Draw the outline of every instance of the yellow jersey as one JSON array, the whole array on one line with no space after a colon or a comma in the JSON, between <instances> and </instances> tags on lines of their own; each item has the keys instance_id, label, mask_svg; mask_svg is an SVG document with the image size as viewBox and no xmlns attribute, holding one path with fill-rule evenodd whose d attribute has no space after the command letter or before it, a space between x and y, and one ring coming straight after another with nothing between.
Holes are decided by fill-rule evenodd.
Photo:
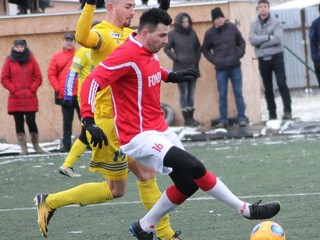
<instances>
[{"instance_id":1,"label":"yellow jersey","mask_svg":"<svg viewBox=\"0 0 320 240\"><path fill-rule=\"evenodd\" d=\"M78 73L78 98L79 106L81 106L79 97L82 84L85 79L93 69L93 62L91 58L91 50L90 48L80 47L76 52L74 56L72 64L70 68L70 70L72 70Z\"/></svg>"},{"instance_id":2,"label":"yellow jersey","mask_svg":"<svg viewBox=\"0 0 320 240\"><path fill-rule=\"evenodd\" d=\"M80 17L77 25L76 32L76 38L79 43L85 47L92 49L91 57L93 62L94 68L102 61L108 57L112 51L123 43L133 31L132 29L128 28L119 28L104 20L100 23L96 25L91 29L91 24L93 16L94 10L95 9L93 5L86 4ZM109 87L97 93L94 106L96 108L94 113L95 117L105 117L112 118L114 117L112 108L112 104L110 87Z\"/></svg>"}]
</instances>

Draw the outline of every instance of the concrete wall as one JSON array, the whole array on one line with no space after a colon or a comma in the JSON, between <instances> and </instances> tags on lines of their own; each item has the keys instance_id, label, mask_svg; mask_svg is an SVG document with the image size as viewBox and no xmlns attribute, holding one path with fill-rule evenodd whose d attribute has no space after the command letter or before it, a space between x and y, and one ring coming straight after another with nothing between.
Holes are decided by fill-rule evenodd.
<instances>
[{"instance_id":1,"label":"concrete wall","mask_svg":"<svg viewBox=\"0 0 320 240\"><path fill-rule=\"evenodd\" d=\"M8 55L14 39L19 38L25 38L31 50L34 54L40 65L43 76L43 83L38 92L38 96L40 101L40 109L36 116L40 134L40 141L50 141L60 138L62 134L62 117L60 107L54 104L53 94L53 90L49 83L47 76L47 70L50 59L53 54L61 49L62 45L62 38L65 32L74 31L80 13L80 11L60 14L32 14L21 16L0 17L1 34L0 41L0 66L2 66L6 55ZM255 4L251 2L242 1L240 2L226 2L218 4L211 3L190 5L188 6L180 5L171 7L169 12L173 18L180 12L188 12L191 16L194 23L194 27L202 43L204 34L207 29L212 26L210 13L212 8L220 6L228 19L232 22L236 22L247 43L247 47L245 56L242 60L243 80L244 84L243 89L245 100L247 107L246 113L252 123L260 122L260 81L252 47L249 45L247 40L250 22L255 18ZM195 118L204 123L208 129L212 118L219 118L218 105L218 96L216 83L214 66L210 64L202 56L200 64L201 77L198 81L196 91L195 106L196 110L195 114ZM7 103L8 91L1 86L0 89L0 140L11 143L16 142L14 123L13 117L7 114ZM179 107L179 97L177 86L170 84L163 84L162 95L162 102L169 104L174 110L176 117L176 125L181 125L183 122ZM172 62L161 49L159 54L162 66L171 70ZM235 107L233 95L230 88L229 101L229 117L235 117ZM132 27L136 27L140 16L144 9L136 9L136 15L132 23ZM73 135L79 135L80 126L79 121L75 119L73 127ZM102 20L105 15L104 10L100 10L95 13L95 20Z\"/></svg>"}]
</instances>

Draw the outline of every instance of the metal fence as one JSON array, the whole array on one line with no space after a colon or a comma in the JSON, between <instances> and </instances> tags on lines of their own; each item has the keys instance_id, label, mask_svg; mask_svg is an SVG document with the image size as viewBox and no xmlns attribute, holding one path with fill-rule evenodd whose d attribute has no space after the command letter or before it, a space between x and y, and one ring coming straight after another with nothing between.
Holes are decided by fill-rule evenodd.
<instances>
[{"instance_id":1,"label":"metal fence","mask_svg":"<svg viewBox=\"0 0 320 240\"><path fill-rule=\"evenodd\" d=\"M290 89L298 89L318 87L318 83L313 70L313 63L310 54L309 32L312 21L319 16L318 6L312 6L302 9L295 9L273 10L272 9L271 14L278 18L281 22L284 32L283 39L283 43L285 47L285 63L287 79L287 82Z\"/></svg>"}]
</instances>

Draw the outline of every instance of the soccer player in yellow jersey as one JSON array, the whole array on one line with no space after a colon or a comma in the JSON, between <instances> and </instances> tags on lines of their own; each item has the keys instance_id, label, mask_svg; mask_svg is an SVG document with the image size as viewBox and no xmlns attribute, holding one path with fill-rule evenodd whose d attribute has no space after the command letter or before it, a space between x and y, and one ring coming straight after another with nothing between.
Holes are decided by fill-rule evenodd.
<instances>
[{"instance_id":1,"label":"soccer player in yellow jersey","mask_svg":"<svg viewBox=\"0 0 320 240\"><path fill-rule=\"evenodd\" d=\"M155 171L123 155L120 150L114 126L113 112L111 98L111 88L100 91L95 100L94 118L95 124L101 128L108 137L104 145L96 145L91 139L91 135L87 133L88 141L92 143L92 157L89 170L102 173L106 181L99 183L86 183L65 191L51 194L37 194L35 198L38 212L38 224L44 237L48 236L48 223L53 214L56 209L66 205L75 204L84 205L102 203L109 200L123 196L125 192L128 168L135 174L138 180L137 183L140 197L145 209L150 210L160 197L161 193L157 184ZM95 67L103 60L117 47L123 43L133 30L129 29L130 23L134 15L134 8L135 4L134 0L105 0L107 12L105 20L95 26L90 31L90 26L92 21L95 7L94 0L88 0L78 21L76 33L76 39L83 47L92 48L92 59ZM179 239L179 232L176 233L171 229L168 214L158 224L155 229L158 239L163 240ZM169 9L169 0L162 0L159 7Z\"/></svg>"},{"instance_id":2,"label":"soccer player in yellow jersey","mask_svg":"<svg viewBox=\"0 0 320 240\"><path fill-rule=\"evenodd\" d=\"M78 102L80 105L79 96L80 92L82 83L88 74L92 71L93 67L93 63L91 57L91 48L80 47L76 52L66 80L65 91L64 99L62 103L63 105L68 106L68 104L72 104L72 93L75 86L76 81L78 81ZM79 136L73 144L64 162L59 169L59 173L71 177L80 177L81 175L74 172L73 167L74 164L84 151L86 150L88 143L86 136L86 132L82 126L81 132Z\"/></svg>"},{"instance_id":3,"label":"soccer player in yellow jersey","mask_svg":"<svg viewBox=\"0 0 320 240\"><path fill-rule=\"evenodd\" d=\"M93 62L91 56L92 49L90 48L80 47L76 52L66 80L65 88L64 101L61 103L67 106L72 104L72 99L73 91L78 81L78 102L79 106L81 105L79 97L82 83L90 72L92 71L94 67ZM79 136L74 143L71 148L65 160L59 169L59 173L69 177L80 177L81 175L74 172L73 167L74 164L85 150L86 150L88 143L86 135L86 132L83 127ZM91 24L91 28L92 27L101 22L100 21L96 21Z\"/></svg>"}]
</instances>

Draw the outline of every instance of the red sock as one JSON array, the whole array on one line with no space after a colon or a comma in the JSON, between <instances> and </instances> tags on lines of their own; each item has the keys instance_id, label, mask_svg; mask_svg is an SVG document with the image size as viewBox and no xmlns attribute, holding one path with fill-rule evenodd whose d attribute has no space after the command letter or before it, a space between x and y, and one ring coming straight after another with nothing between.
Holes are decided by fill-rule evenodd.
<instances>
[{"instance_id":1,"label":"red sock","mask_svg":"<svg viewBox=\"0 0 320 240\"><path fill-rule=\"evenodd\" d=\"M185 201L188 197L179 191L175 185L172 185L166 189L166 193L168 197L169 200L174 204L179 205Z\"/></svg>"},{"instance_id":2,"label":"red sock","mask_svg":"<svg viewBox=\"0 0 320 240\"><path fill-rule=\"evenodd\" d=\"M201 177L197 179L195 179L195 182L199 187L201 189L204 191L208 191L210 190L216 185L217 179L215 175L207 170L204 176Z\"/></svg>"}]
</instances>

